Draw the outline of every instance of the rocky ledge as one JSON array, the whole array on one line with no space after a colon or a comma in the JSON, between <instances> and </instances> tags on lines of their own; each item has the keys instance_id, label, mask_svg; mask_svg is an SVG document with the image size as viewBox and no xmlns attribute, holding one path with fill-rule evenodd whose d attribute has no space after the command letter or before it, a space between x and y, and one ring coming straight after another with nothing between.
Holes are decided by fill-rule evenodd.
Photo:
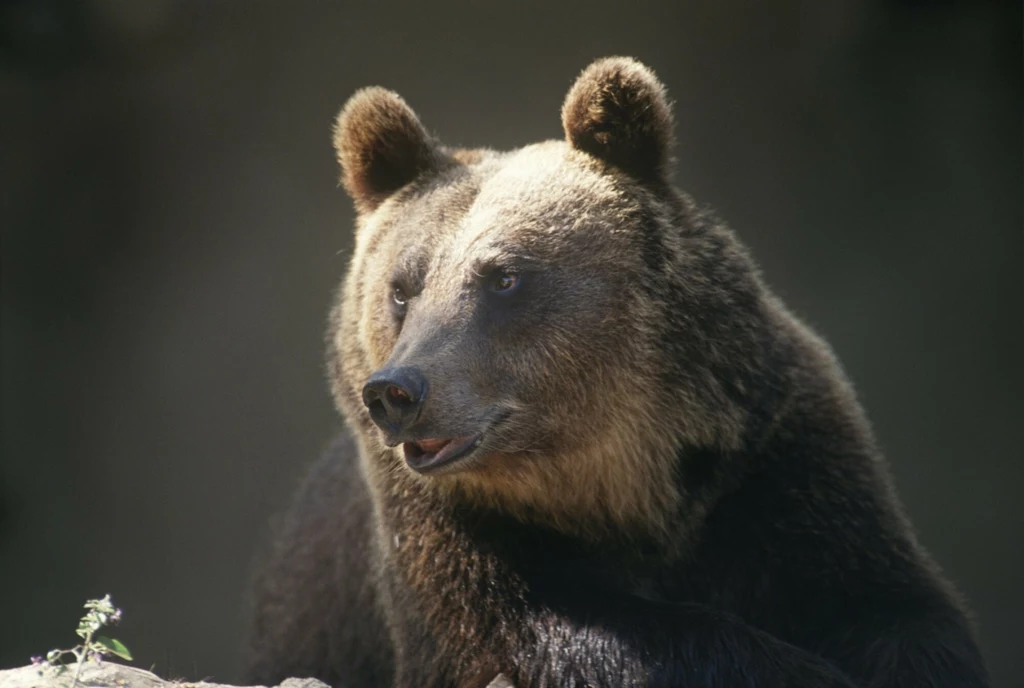
<instances>
[{"instance_id":1,"label":"rocky ledge","mask_svg":"<svg viewBox=\"0 0 1024 688\"><path fill-rule=\"evenodd\" d=\"M206 682L173 681L165 680L148 671L112 662L94 663L88 662L83 668L78 688L239 688L231 685ZM0 670L0 688L70 688L78 665L71 663L64 671L32 665L6 670ZM326 684L316 679L289 678L274 688L330 688ZM498 675L487 688L515 688L503 675Z\"/></svg>"}]
</instances>

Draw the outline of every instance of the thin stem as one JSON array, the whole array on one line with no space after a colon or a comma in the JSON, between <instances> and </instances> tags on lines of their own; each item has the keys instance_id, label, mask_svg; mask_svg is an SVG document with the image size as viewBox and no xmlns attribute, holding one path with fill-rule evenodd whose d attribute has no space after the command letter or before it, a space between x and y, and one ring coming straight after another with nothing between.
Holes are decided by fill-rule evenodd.
<instances>
[{"instance_id":1,"label":"thin stem","mask_svg":"<svg viewBox=\"0 0 1024 688\"><path fill-rule=\"evenodd\" d=\"M82 654L75 653L78 660L78 666L72 683L70 688L77 688L79 678L84 667L85 661L88 655L88 649L91 645L91 640L95 630L90 630L82 645Z\"/></svg>"}]
</instances>

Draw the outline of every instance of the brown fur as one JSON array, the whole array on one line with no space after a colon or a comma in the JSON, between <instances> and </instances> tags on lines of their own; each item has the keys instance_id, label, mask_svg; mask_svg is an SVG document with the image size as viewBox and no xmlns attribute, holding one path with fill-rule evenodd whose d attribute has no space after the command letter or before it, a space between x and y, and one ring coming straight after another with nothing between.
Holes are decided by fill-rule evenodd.
<instances>
[{"instance_id":1,"label":"brown fur","mask_svg":"<svg viewBox=\"0 0 1024 688\"><path fill-rule=\"evenodd\" d=\"M579 273L621 273L626 302L600 313L603 343L581 338L573 330L583 326L570 322L547 335L547 360L508 360L514 376L537 377L540 366L546 379L523 413L543 413L547 436L511 440L487 466L428 481L436 490L484 501L521 516L549 523L570 533L602 535L611 527L666 533L679 506L672 466L679 444L671 437L678 429L657 418L649 388L659 385L658 312L625 276L642 272L644 266L631 263L630 237L624 230L620 240L593 247L585 235L562 240L549 234L551 221L593 223L593 233L614 231L610 223L631 222L631 198L614 187L592 164L562 144L547 144L522 150L490 175L463 216L446 190L436 202L451 224L436 227L413 212L420 240L433 246L433 254L448 257L429 266L434 275L472 270L474 262L502 252L505 228L517 227L516 242L519 249L565 253L565 259L575 259ZM360 321L338 327L336 344L352 361L351 344L342 341L356 331L363 339L359 359L367 359L357 370L341 372L355 387L387 359L396 335L382 306L370 307L360 300L343 305L342 310L357 315ZM404 236L393 227L387 203L359 228L352 281L380 282L401 251L409 249ZM454 302L457 281L433 285L432 300L441 304ZM341 395L345 414L365 416L360 397L351 390ZM579 386L584 374L601 370L597 385ZM389 257L363 255L370 245L389 253ZM423 480L410 472L395 471L402 479ZM388 232L395 236L389 247L378 234ZM723 427L721 413L714 413L717 432ZM346 290L349 296L363 296L358 288ZM388 452L382 445L374 445L374 453ZM575 428L578 435L567 436L567 428ZM391 457L400 466L400 455Z\"/></svg>"},{"instance_id":2,"label":"brown fur","mask_svg":"<svg viewBox=\"0 0 1024 688\"><path fill-rule=\"evenodd\" d=\"M573 147L591 154L641 178L660 181L665 174L673 141L673 119L664 88L649 68L631 59L613 57L596 61L584 70L566 97L562 110L562 121L567 140Z\"/></svg>"},{"instance_id":3,"label":"brown fur","mask_svg":"<svg viewBox=\"0 0 1024 688\"><path fill-rule=\"evenodd\" d=\"M353 261L331 317L328 345L329 377L335 399L353 434L324 458L297 501L258 604L251 679L270 683L292 669L358 685L483 686L500 670L522 687L559 685L896 686L985 686L986 677L959 601L913 535L895 496L862 409L828 345L792 316L766 286L744 247L722 222L669 185L672 120L664 89L648 68L626 58L609 58L583 71L561 109L566 138L509 152L448 150L431 138L401 98L380 88L358 92L340 114L335 139L345 185L359 209ZM429 382L429 394L407 438L372 421L361 391L376 370L415 367ZM411 439L477 436L483 443L466 460L427 476L412 471L397 444ZM495 272L522 278L513 296L491 294L487 282ZM354 632L353 617L369 632Z\"/></svg>"},{"instance_id":4,"label":"brown fur","mask_svg":"<svg viewBox=\"0 0 1024 688\"><path fill-rule=\"evenodd\" d=\"M364 88L354 95L340 112L334 129L334 141L339 163L344 173L342 181L346 189L363 212L372 211L385 198L420 175L445 163L416 116L401 97L390 91L378 87Z\"/></svg>"}]
</instances>

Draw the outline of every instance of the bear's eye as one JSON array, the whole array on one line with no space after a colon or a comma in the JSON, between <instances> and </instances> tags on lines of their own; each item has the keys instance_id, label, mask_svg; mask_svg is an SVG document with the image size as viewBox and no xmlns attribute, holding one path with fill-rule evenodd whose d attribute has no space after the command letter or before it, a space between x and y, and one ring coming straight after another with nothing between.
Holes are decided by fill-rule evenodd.
<instances>
[{"instance_id":1,"label":"bear's eye","mask_svg":"<svg viewBox=\"0 0 1024 688\"><path fill-rule=\"evenodd\" d=\"M519 286L521 279L520 275L512 272L502 271L498 270L488 278L487 287L490 291L497 293L511 293Z\"/></svg>"},{"instance_id":2,"label":"bear's eye","mask_svg":"<svg viewBox=\"0 0 1024 688\"><path fill-rule=\"evenodd\" d=\"M393 288L392 298L394 302L398 307L403 308L405 307L408 301L408 297L404 290L400 287L397 286Z\"/></svg>"}]
</instances>

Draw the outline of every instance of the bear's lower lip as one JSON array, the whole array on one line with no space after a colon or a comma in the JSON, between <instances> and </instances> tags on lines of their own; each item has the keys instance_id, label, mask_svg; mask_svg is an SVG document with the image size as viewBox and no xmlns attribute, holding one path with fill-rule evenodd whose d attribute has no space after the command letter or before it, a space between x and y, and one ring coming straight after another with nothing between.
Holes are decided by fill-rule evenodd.
<instances>
[{"instance_id":1,"label":"bear's lower lip","mask_svg":"<svg viewBox=\"0 0 1024 688\"><path fill-rule=\"evenodd\" d=\"M427 474L467 456L481 444L481 435L476 435L461 438L435 439L426 439L415 442L405 442L403 446L405 459L410 468L421 474Z\"/></svg>"}]
</instances>

